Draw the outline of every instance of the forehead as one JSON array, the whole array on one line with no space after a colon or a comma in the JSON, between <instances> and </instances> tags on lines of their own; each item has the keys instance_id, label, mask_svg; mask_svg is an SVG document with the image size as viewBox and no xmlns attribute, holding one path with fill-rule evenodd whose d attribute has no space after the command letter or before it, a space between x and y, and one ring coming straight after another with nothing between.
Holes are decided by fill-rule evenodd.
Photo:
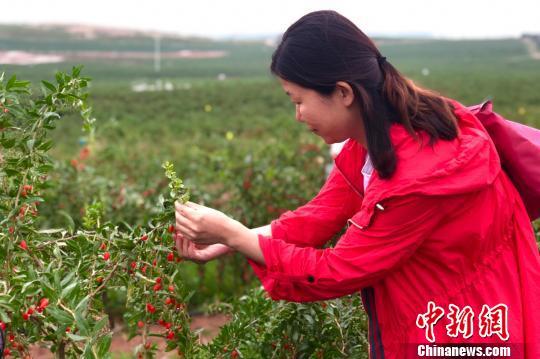
<instances>
[{"instance_id":1,"label":"forehead","mask_svg":"<svg viewBox=\"0 0 540 359\"><path fill-rule=\"evenodd\" d=\"M297 96L301 95L307 91L308 90L294 83L281 78L279 78L279 81L286 94L290 96Z\"/></svg>"}]
</instances>

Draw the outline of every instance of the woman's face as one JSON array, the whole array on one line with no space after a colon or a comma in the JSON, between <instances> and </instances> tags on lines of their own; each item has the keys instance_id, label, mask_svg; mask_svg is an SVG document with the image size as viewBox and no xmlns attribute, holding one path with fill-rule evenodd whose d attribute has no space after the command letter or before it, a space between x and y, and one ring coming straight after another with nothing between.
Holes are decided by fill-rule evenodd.
<instances>
[{"instance_id":1,"label":"woman's face","mask_svg":"<svg viewBox=\"0 0 540 359\"><path fill-rule=\"evenodd\" d=\"M321 95L314 90L308 89L289 81L279 78L282 87L296 107L296 118L299 122L303 123L314 133L319 136L328 144L336 143L344 141L349 138L353 138L365 145L365 139L361 116L360 108L354 97L354 93L350 85L345 82L338 82L334 91L330 96L326 97Z\"/></svg>"}]
</instances>

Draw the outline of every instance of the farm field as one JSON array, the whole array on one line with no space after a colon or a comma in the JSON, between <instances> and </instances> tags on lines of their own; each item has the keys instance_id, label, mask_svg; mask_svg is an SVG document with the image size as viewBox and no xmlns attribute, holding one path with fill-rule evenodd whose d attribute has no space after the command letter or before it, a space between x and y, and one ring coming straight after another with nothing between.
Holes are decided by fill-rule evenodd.
<instances>
[{"instance_id":1,"label":"farm field","mask_svg":"<svg viewBox=\"0 0 540 359\"><path fill-rule=\"evenodd\" d=\"M39 215L33 221L35 228L87 228L89 211L98 210L101 219L116 224L127 233L136 233L161 213L160 198L168 195L168 182L161 165L171 160L178 175L190 189L191 200L219 209L252 228L268 224L282 213L300 206L315 195L325 180L327 165L331 164L328 146L294 119L294 108L268 69L273 48L271 42L212 41L203 39L162 36L160 42L162 56L158 73L153 59L154 37L139 33L124 35L70 33L61 28L37 28L0 25L0 56L18 57L12 51L24 52L27 60L39 55L61 56L62 62L26 65L0 64L0 71L6 80L16 74L18 79L30 81L34 97L41 92L41 79L55 84L56 71L71 72L72 66L83 65L81 76L90 78L88 103L96 120L94 132L82 132L80 115L68 106L58 109L61 118L50 132L53 167L40 194L45 201L39 205ZM234 254L202 266L186 261L164 270L181 288L178 293L186 314L182 323L202 314L216 314L221 326L225 317L233 319L210 345L194 350L193 338L173 344L156 324L156 340L186 357L235 357L254 358L367 357L366 320L358 296L318 303L300 305L269 301L245 260ZM531 44L518 39L455 41L408 39L376 39L381 51L393 65L416 82L470 106L492 98L494 110L509 118L540 129L540 60L531 55ZM141 317L125 309L131 294L123 277L103 290L103 306L97 309L130 334L140 334L137 325ZM125 356L115 351L114 357L131 357L134 349L151 357L157 349L125 344ZM98 347L110 348L104 340ZM141 291L141 299L150 294ZM68 337L75 343L81 338Z\"/></svg>"}]
</instances>

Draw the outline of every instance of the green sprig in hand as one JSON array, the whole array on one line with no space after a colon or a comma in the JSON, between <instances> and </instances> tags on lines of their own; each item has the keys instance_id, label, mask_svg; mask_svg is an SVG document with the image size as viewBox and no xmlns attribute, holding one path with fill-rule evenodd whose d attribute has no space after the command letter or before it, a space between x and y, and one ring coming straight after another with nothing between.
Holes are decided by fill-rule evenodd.
<instances>
[{"instance_id":1,"label":"green sprig in hand","mask_svg":"<svg viewBox=\"0 0 540 359\"><path fill-rule=\"evenodd\" d=\"M174 169L174 166L171 162L167 161L162 164L162 167L165 171L165 175L169 180L168 186L170 190L168 198L163 198L161 199L164 211L163 212L165 217L161 219L174 222L175 216L175 202L178 201L184 204L188 202L190 198L190 193L188 188L186 188L183 182L177 175Z\"/></svg>"}]
</instances>

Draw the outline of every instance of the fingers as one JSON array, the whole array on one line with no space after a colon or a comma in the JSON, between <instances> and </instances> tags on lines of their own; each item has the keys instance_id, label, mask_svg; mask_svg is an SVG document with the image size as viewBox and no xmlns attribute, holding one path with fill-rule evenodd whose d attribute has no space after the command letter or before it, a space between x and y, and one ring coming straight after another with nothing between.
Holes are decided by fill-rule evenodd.
<instances>
[{"instance_id":1,"label":"fingers","mask_svg":"<svg viewBox=\"0 0 540 359\"><path fill-rule=\"evenodd\" d=\"M175 234L175 243L177 251L180 257L183 257L184 255L183 246L183 242L185 242L185 240L182 235L178 234Z\"/></svg>"},{"instance_id":2,"label":"fingers","mask_svg":"<svg viewBox=\"0 0 540 359\"><path fill-rule=\"evenodd\" d=\"M185 205L191 208L196 210L205 207L203 206L193 202L188 201L188 202L185 203Z\"/></svg>"},{"instance_id":3,"label":"fingers","mask_svg":"<svg viewBox=\"0 0 540 359\"><path fill-rule=\"evenodd\" d=\"M194 212L198 210L192 206L188 206L187 204L181 204L179 201L175 202L175 208L177 218L179 214L189 219L193 219L195 214Z\"/></svg>"},{"instance_id":4,"label":"fingers","mask_svg":"<svg viewBox=\"0 0 540 359\"><path fill-rule=\"evenodd\" d=\"M191 242L180 234L175 234L175 238L176 248L180 257L184 259L191 260L192 260L196 259L193 252Z\"/></svg>"},{"instance_id":5,"label":"fingers","mask_svg":"<svg viewBox=\"0 0 540 359\"><path fill-rule=\"evenodd\" d=\"M184 226L177 223L175 228L178 233L184 237L184 239L191 240L193 240L196 236L194 232L189 228Z\"/></svg>"},{"instance_id":6,"label":"fingers","mask_svg":"<svg viewBox=\"0 0 540 359\"><path fill-rule=\"evenodd\" d=\"M191 257L191 255L189 251L189 240L184 240L182 244L182 248L183 252L184 253L186 257Z\"/></svg>"},{"instance_id":7,"label":"fingers","mask_svg":"<svg viewBox=\"0 0 540 359\"><path fill-rule=\"evenodd\" d=\"M179 226L187 228L189 228L191 224L191 220L190 222L187 218L181 216L177 216L175 220L175 223L177 227Z\"/></svg>"}]
</instances>

